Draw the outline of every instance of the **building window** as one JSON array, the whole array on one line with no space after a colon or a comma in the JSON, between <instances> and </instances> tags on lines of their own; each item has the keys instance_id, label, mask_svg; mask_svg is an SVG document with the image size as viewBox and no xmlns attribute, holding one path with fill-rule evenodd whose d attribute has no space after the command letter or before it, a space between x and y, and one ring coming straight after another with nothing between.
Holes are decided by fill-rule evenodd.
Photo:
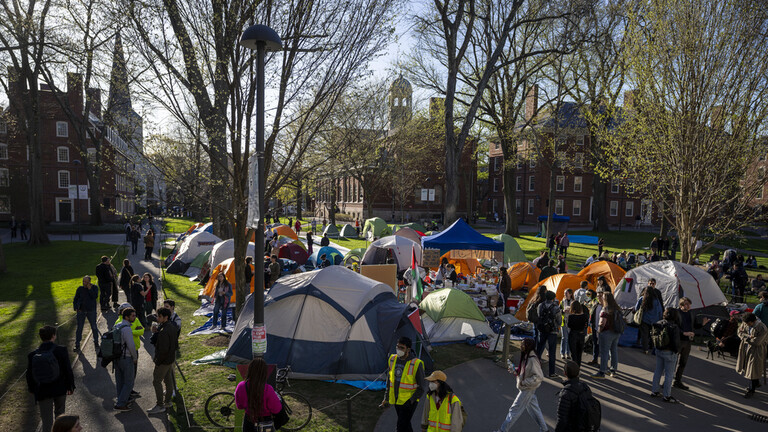
<instances>
[{"instance_id":1,"label":"building window","mask_svg":"<svg viewBox=\"0 0 768 432\"><path fill-rule=\"evenodd\" d=\"M89 163L96 163L97 156L97 152L96 148L88 148L87 151L87 155Z\"/></svg>"},{"instance_id":2,"label":"building window","mask_svg":"<svg viewBox=\"0 0 768 432\"><path fill-rule=\"evenodd\" d=\"M619 184L618 180L612 180L611 183L611 193L616 194L620 193L619 192Z\"/></svg>"},{"instance_id":3,"label":"building window","mask_svg":"<svg viewBox=\"0 0 768 432\"><path fill-rule=\"evenodd\" d=\"M562 215L563 215L564 205L564 201L560 199L556 199L558 200L555 200L555 214Z\"/></svg>"},{"instance_id":4,"label":"building window","mask_svg":"<svg viewBox=\"0 0 768 432\"><path fill-rule=\"evenodd\" d=\"M8 214L11 213L10 198L7 196L0 196L0 213Z\"/></svg>"},{"instance_id":5,"label":"building window","mask_svg":"<svg viewBox=\"0 0 768 432\"><path fill-rule=\"evenodd\" d=\"M67 189L70 185L70 175L69 171L63 170L62 171L58 171L58 187L61 188Z\"/></svg>"},{"instance_id":6,"label":"building window","mask_svg":"<svg viewBox=\"0 0 768 432\"><path fill-rule=\"evenodd\" d=\"M69 162L69 148L65 147L58 147L57 150L57 161L60 162L65 163Z\"/></svg>"},{"instance_id":7,"label":"building window","mask_svg":"<svg viewBox=\"0 0 768 432\"><path fill-rule=\"evenodd\" d=\"M627 203L626 201L625 212L625 216L628 217L632 217L634 212L634 202L630 201L628 201Z\"/></svg>"},{"instance_id":8,"label":"building window","mask_svg":"<svg viewBox=\"0 0 768 432\"><path fill-rule=\"evenodd\" d=\"M618 216L618 201L611 201L610 204L610 211L609 215L612 216Z\"/></svg>"},{"instance_id":9,"label":"building window","mask_svg":"<svg viewBox=\"0 0 768 432\"><path fill-rule=\"evenodd\" d=\"M495 157L494 160L494 171L499 171L500 167L500 165L499 163L501 159L501 157Z\"/></svg>"},{"instance_id":10,"label":"building window","mask_svg":"<svg viewBox=\"0 0 768 432\"><path fill-rule=\"evenodd\" d=\"M572 215L575 216L580 216L581 214L581 200L573 200L573 208Z\"/></svg>"},{"instance_id":11,"label":"building window","mask_svg":"<svg viewBox=\"0 0 768 432\"><path fill-rule=\"evenodd\" d=\"M522 176L517 176L516 179L516 191L520 192L521 190L522 192Z\"/></svg>"},{"instance_id":12,"label":"building window","mask_svg":"<svg viewBox=\"0 0 768 432\"><path fill-rule=\"evenodd\" d=\"M59 137L68 137L68 123L64 121L57 121L56 124L56 136Z\"/></svg>"},{"instance_id":13,"label":"building window","mask_svg":"<svg viewBox=\"0 0 768 432\"><path fill-rule=\"evenodd\" d=\"M574 154L574 167L578 169L582 169L583 168L584 160L584 153L578 152Z\"/></svg>"},{"instance_id":14,"label":"building window","mask_svg":"<svg viewBox=\"0 0 768 432\"><path fill-rule=\"evenodd\" d=\"M8 159L8 145L6 144L0 144L0 160L4 160Z\"/></svg>"},{"instance_id":15,"label":"building window","mask_svg":"<svg viewBox=\"0 0 768 432\"><path fill-rule=\"evenodd\" d=\"M493 182L493 192L498 192L498 177L494 177Z\"/></svg>"},{"instance_id":16,"label":"building window","mask_svg":"<svg viewBox=\"0 0 768 432\"><path fill-rule=\"evenodd\" d=\"M523 161L518 157L517 159L516 166L517 169L522 169L523 165Z\"/></svg>"},{"instance_id":17,"label":"building window","mask_svg":"<svg viewBox=\"0 0 768 432\"><path fill-rule=\"evenodd\" d=\"M535 189L535 176L529 176L529 191L534 191Z\"/></svg>"},{"instance_id":18,"label":"building window","mask_svg":"<svg viewBox=\"0 0 768 432\"><path fill-rule=\"evenodd\" d=\"M533 215L534 213L534 199L529 199L528 202L527 214L529 215Z\"/></svg>"},{"instance_id":19,"label":"building window","mask_svg":"<svg viewBox=\"0 0 768 432\"><path fill-rule=\"evenodd\" d=\"M588 140L588 135L584 135L581 140L577 140L576 143L578 145L586 145L586 144Z\"/></svg>"},{"instance_id":20,"label":"building window","mask_svg":"<svg viewBox=\"0 0 768 432\"><path fill-rule=\"evenodd\" d=\"M516 210L516 214L520 214L521 212L521 199L516 199L515 204Z\"/></svg>"},{"instance_id":21,"label":"building window","mask_svg":"<svg viewBox=\"0 0 768 432\"><path fill-rule=\"evenodd\" d=\"M536 168L536 162L535 157L531 157L531 159L529 159L529 168Z\"/></svg>"},{"instance_id":22,"label":"building window","mask_svg":"<svg viewBox=\"0 0 768 432\"><path fill-rule=\"evenodd\" d=\"M557 176L556 179L556 191L559 192L563 192L565 189L565 176Z\"/></svg>"},{"instance_id":23,"label":"building window","mask_svg":"<svg viewBox=\"0 0 768 432\"><path fill-rule=\"evenodd\" d=\"M9 170L6 168L0 168L0 187L8 187L9 185Z\"/></svg>"},{"instance_id":24,"label":"building window","mask_svg":"<svg viewBox=\"0 0 768 432\"><path fill-rule=\"evenodd\" d=\"M583 179L582 181L582 176L575 176L574 179L574 192L582 192L582 185Z\"/></svg>"}]
</instances>

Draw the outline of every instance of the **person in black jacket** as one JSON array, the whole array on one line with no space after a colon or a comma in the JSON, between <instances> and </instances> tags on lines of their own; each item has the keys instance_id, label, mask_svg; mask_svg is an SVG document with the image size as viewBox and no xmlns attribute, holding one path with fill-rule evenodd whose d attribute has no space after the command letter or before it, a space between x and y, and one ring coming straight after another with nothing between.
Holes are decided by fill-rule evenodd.
<instances>
[{"instance_id":1,"label":"person in black jacket","mask_svg":"<svg viewBox=\"0 0 768 432\"><path fill-rule=\"evenodd\" d=\"M558 392L557 420L555 432L567 432L579 430L579 422L581 415L579 400L583 392L591 395L591 390L586 384L581 382L578 377L580 372L580 368L578 364L571 360L566 360L563 371L567 379L563 384L565 386Z\"/></svg>"},{"instance_id":2,"label":"person in black jacket","mask_svg":"<svg viewBox=\"0 0 768 432\"><path fill-rule=\"evenodd\" d=\"M131 244L131 252L134 255L138 254L137 253L138 246L138 242L141 236L140 233L135 225L134 225L131 230L129 237Z\"/></svg>"},{"instance_id":3,"label":"person in black jacket","mask_svg":"<svg viewBox=\"0 0 768 432\"><path fill-rule=\"evenodd\" d=\"M158 291L152 275L145 272L140 282L142 291L144 294L144 316L149 316L156 310L156 306L158 299Z\"/></svg>"},{"instance_id":4,"label":"person in black jacket","mask_svg":"<svg viewBox=\"0 0 768 432\"><path fill-rule=\"evenodd\" d=\"M134 275L131 279L131 295L129 302L136 312L137 318L142 325L142 326L146 328L146 319L144 309L145 298L147 293L144 289L143 285L141 284L139 275Z\"/></svg>"},{"instance_id":5,"label":"person in black jacket","mask_svg":"<svg viewBox=\"0 0 768 432\"><path fill-rule=\"evenodd\" d=\"M254 274L252 267L251 269L253 259L251 256L247 256L245 259L244 279L247 287L249 287Z\"/></svg>"},{"instance_id":6,"label":"person in black jacket","mask_svg":"<svg viewBox=\"0 0 768 432\"><path fill-rule=\"evenodd\" d=\"M677 309L673 308L666 308L663 314L663 319L653 324L654 329L652 334L659 334L666 329L668 335L666 344L656 344L656 366L653 377L651 398L661 396L659 392L662 373L664 374L663 401L670 403L676 403L678 402L671 394L674 373L678 355L681 345L680 318Z\"/></svg>"},{"instance_id":7,"label":"person in black jacket","mask_svg":"<svg viewBox=\"0 0 768 432\"><path fill-rule=\"evenodd\" d=\"M731 280L732 296L732 301L735 303L740 303L744 301L744 292L748 282L748 276L741 263L737 261L738 262L733 263L731 270L726 272L727 278Z\"/></svg>"},{"instance_id":8,"label":"person in black jacket","mask_svg":"<svg viewBox=\"0 0 768 432\"><path fill-rule=\"evenodd\" d=\"M330 242L329 238L328 238L327 234L324 233L322 239L321 237L320 246L322 247L329 246Z\"/></svg>"},{"instance_id":9,"label":"person in black jacket","mask_svg":"<svg viewBox=\"0 0 768 432\"><path fill-rule=\"evenodd\" d=\"M111 295L114 293L113 300L113 305L116 310L119 305L118 303L116 283L116 271L112 265L108 256L101 256L101 263L96 267L95 272L98 279L98 285L100 289L100 301L102 312L103 314L109 310L109 303Z\"/></svg>"},{"instance_id":10,"label":"person in black jacket","mask_svg":"<svg viewBox=\"0 0 768 432\"><path fill-rule=\"evenodd\" d=\"M83 279L83 285L77 288L73 301L73 308L76 312L76 339L74 349L75 353L80 350L80 344L85 321L87 318L91 327L93 339L97 353L99 348L99 334L96 317L98 293L99 287L91 284L91 277L87 275Z\"/></svg>"},{"instance_id":11,"label":"person in black jacket","mask_svg":"<svg viewBox=\"0 0 768 432\"><path fill-rule=\"evenodd\" d=\"M42 423L42 431L51 431L55 416L65 413L66 396L71 394L75 391L74 377L70 361L65 347L56 344L56 328L52 326L44 326L38 331L42 344L34 351L28 354L28 367L26 373L26 378L29 392L33 394L39 407ZM53 370L42 356L50 350L58 364L58 371Z\"/></svg>"},{"instance_id":12,"label":"person in black jacket","mask_svg":"<svg viewBox=\"0 0 768 432\"><path fill-rule=\"evenodd\" d=\"M134 271L128 259L124 259L122 268L120 274L119 281L119 285L125 294L126 299L130 300L131 296L131 291L130 293L131 285L131 279L134 274Z\"/></svg>"},{"instance_id":13,"label":"person in black jacket","mask_svg":"<svg viewBox=\"0 0 768 432\"><path fill-rule=\"evenodd\" d=\"M175 362L176 349L178 344L178 332L176 326L169 321L172 315L170 309L163 307L157 311L157 323L153 323L152 329L155 348L155 356L154 360L155 366L153 374L153 382L156 398L156 406L146 411L150 414L155 414L165 412L166 408L173 406L171 400L174 389L172 370L173 363ZM165 385L165 392L163 392L163 382Z\"/></svg>"}]
</instances>

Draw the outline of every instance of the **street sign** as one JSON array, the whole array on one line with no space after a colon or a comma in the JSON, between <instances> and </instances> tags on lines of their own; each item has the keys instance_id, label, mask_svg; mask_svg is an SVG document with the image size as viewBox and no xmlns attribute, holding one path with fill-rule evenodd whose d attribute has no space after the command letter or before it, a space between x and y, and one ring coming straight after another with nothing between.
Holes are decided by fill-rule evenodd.
<instances>
[{"instance_id":1,"label":"street sign","mask_svg":"<svg viewBox=\"0 0 768 432\"><path fill-rule=\"evenodd\" d=\"M261 216L260 213L259 199L258 180L258 158L255 154L250 157L249 164L249 172L248 206L247 225L251 228L257 228Z\"/></svg>"},{"instance_id":2,"label":"street sign","mask_svg":"<svg viewBox=\"0 0 768 432\"><path fill-rule=\"evenodd\" d=\"M252 330L252 352L254 357L258 356L262 356L266 353L267 347L267 335L265 326L263 324L255 326Z\"/></svg>"}]
</instances>

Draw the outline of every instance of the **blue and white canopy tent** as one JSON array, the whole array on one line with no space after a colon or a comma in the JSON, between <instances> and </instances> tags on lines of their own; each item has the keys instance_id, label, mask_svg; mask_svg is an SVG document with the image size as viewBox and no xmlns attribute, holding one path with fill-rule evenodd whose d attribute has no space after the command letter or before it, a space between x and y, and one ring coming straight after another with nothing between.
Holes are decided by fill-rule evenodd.
<instances>
[{"instance_id":1,"label":"blue and white canopy tent","mask_svg":"<svg viewBox=\"0 0 768 432\"><path fill-rule=\"evenodd\" d=\"M504 250L504 243L490 238L478 232L466 223L463 219L460 218L446 229L438 233L421 239L423 249L439 249L441 255L449 252L452 259L467 259L472 258L479 259L494 259L498 262L503 262Z\"/></svg>"}]
</instances>

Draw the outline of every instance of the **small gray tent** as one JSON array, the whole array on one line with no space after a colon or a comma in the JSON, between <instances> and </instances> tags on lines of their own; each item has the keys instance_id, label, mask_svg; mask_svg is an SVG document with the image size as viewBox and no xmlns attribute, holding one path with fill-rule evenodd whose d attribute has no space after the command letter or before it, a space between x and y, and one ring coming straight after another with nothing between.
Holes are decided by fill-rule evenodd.
<instances>
[{"instance_id":1,"label":"small gray tent","mask_svg":"<svg viewBox=\"0 0 768 432\"><path fill-rule=\"evenodd\" d=\"M353 226L349 224L345 224L342 228L340 234L340 236L345 238L352 239L358 238L357 232Z\"/></svg>"}]
</instances>

